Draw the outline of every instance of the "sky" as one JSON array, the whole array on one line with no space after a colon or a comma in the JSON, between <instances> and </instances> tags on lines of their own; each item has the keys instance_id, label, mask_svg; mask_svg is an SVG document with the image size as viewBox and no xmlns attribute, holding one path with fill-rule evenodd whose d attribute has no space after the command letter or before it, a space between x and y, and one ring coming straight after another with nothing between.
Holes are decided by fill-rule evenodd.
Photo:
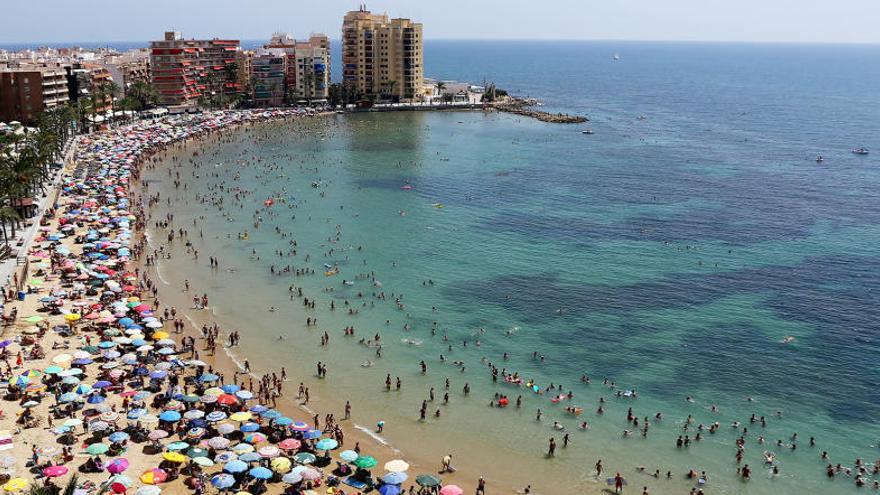
<instances>
[{"instance_id":1,"label":"sky","mask_svg":"<svg viewBox=\"0 0 880 495\"><path fill-rule=\"evenodd\" d=\"M424 24L425 39L552 39L864 43L880 43L880 0L377 0L366 3L371 12L386 12L393 17L409 17ZM160 39L165 30L182 31L185 37L222 37L249 40L267 39L272 32L281 31L304 37L313 32L324 32L337 40L344 12L358 9L359 1L337 0L0 0L0 43L135 41Z\"/></svg>"}]
</instances>

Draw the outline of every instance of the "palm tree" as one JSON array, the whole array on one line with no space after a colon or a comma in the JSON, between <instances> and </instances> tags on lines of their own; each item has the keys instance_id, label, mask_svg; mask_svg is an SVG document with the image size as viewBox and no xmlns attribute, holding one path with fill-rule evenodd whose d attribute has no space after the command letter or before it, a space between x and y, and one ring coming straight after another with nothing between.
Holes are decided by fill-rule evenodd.
<instances>
[{"instance_id":1,"label":"palm tree","mask_svg":"<svg viewBox=\"0 0 880 495\"><path fill-rule=\"evenodd\" d=\"M138 110L148 109L155 105L158 99L158 94L152 85L144 81L136 81L126 90L126 96L132 98L138 102L139 106Z\"/></svg>"},{"instance_id":2,"label":"palm tree","mask_svg":"<svg viewBox=\"0 0 880 495\"><path fill-rule=\"evenodd\" d=\"M394 87L396 86L397 82L396 80L389 80L385 83L388 88L388 93L389 99L394 100Z\"/></svg>"},{"instance_id":3,"label":"palm tree","mask_svg":"<svg viewBox=\"0 0 880 495\"><path fill-rule=\"evenodd\" d=\"M438 93L442 98L442 90L446 88L446 84L442 81L436 81L435 84Z\"/></svg>"}]
</instances>

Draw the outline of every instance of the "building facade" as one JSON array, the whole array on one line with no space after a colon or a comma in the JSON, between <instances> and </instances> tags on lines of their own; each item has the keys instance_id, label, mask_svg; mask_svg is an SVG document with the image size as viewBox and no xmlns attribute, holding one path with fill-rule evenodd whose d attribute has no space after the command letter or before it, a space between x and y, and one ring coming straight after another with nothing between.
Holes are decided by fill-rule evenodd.
<instances>
[{"instance_id":1,"label":"building facade","mask_svg":"<svg viewBox=\"0 0 880 495\"><path fill-rule=\"evenodd\" d=\"M238 62L241 50L239 40L218 39L204 40L185 40L177 32L166 32L164 40L150 42L150 56L151 80L159 96L160 105L191 106L201 103L223 106L241 93Z\"/></svg>"},{"instance_id":2,"label":"building facade","mask_svg":"<svg viewBox=\"0 0 880 495\"><path fill-rule=\"evenodd\" d=\"M24 67L13 69L5 69L0 72L0 121L7 122L18 121L27 125L34 124L41 112L66 104L69 100L66 73L62 68L38 67Z\"/></svg>"},{"instance_id":3,"label":"building facade","mask_svg":"<svg viewBox=\"0 0 880 495\"><path fill-rule=\"evenodd\" d=\"M408 19L389 19L387 15L372 14L363 5L360 10L348 12L344 18L342 29L343 83L364 97L409 101L418 99L422 91L424 78L422 24L413 22Z\"/></svg>"},{"instance_id":4,"label":"building facade","mask_svg":"<svg viewBox=\"0 0 880 495\"><path fill-rule=\"evenodd\" d=\"M280 49L260 49L255 52L251 60L253 99L254 105L262 107L280 106L284 103L286 86L285 82L288 60L286 53Z\"/></svg>"},{"instance_id":5,"label":"building facade","mask_svg":"<svg viewBox=\"0 0 880 495\"><path fill-rule=\"evenodd\" d=\"M329 93L330 77L330 40L325 34L312 34L307 41L297 41L290 34L282 33L275 33L265 48L283 51L287 59L285 81L287 100L291 103L304 101L309 102L326 99Z\"/></svg>"}]
</instances>

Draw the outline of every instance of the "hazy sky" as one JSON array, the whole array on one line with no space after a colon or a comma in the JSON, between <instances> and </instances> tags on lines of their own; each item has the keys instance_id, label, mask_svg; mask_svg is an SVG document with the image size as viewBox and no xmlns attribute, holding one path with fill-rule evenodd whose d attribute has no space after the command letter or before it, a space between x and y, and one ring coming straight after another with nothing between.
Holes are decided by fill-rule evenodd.
<instances>
[{"instance_id":1,"label":"hazy sky","mask_svg":"<svg viewBox=\"0 0 880 495\"><path fill-rule=\"evenodd\" d=\"M378 0L367 3L370 10L424 22L426 38L680 40L880 43L880 0ZM136 41L160 38L163 31L173 27L188 37L226 37L244 39L266 39L273 31L287 31L301 37L311 32L325 32L338 39L343 12L357 8L358 1L332 0L0 0L0 42L77 41Z\"/></svg>"}]
</instances>

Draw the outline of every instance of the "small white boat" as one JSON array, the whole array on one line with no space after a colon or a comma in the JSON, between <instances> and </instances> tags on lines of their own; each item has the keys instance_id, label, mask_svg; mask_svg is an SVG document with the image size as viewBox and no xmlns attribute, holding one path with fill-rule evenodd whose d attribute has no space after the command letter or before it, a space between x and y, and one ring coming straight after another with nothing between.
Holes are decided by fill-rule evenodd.
<instances>
[{"instance_id":1,"label":"small white boat","mask_svg":"<svg viewBox=\"0 0 880 495\"><path fill-rule=\"evenodd\" d=\"M594 131L591 129L586 129L581 131L581 133L585 135L590 135L594 134Z\"/></svg>"},{"instance_id":2,"label":"small white boat","mask_svg":"<svg viewBox=\"0 0 880 495\"><path fill-rule=\"evenodd\" d=\"M620 60L620 58L619 54L615 53L613 56L613 60L615 61Z\"/></svg>"},{"instance_id":3,"label":"small white boat","mask_svg":"<svg viewBox=\"0 0 880 495\"><path fill-rule=\"evenodd\" d=\"M852 153L859 155L867 155L869 154L869 150L867 148L861 147L860 148L856 148L852 150Z\"/></svg>"},{"instance_id":4,"label":"small white boat","mask_svg":"<svg viewBox=\"0 0 880 495\"><path fill-rule=\"evenodd\" d=\"M816 159L814 160L818 163L820 163L824 162L824 157L823 159L822 155L817 155Z\"/></svg>"}]
</instances>

